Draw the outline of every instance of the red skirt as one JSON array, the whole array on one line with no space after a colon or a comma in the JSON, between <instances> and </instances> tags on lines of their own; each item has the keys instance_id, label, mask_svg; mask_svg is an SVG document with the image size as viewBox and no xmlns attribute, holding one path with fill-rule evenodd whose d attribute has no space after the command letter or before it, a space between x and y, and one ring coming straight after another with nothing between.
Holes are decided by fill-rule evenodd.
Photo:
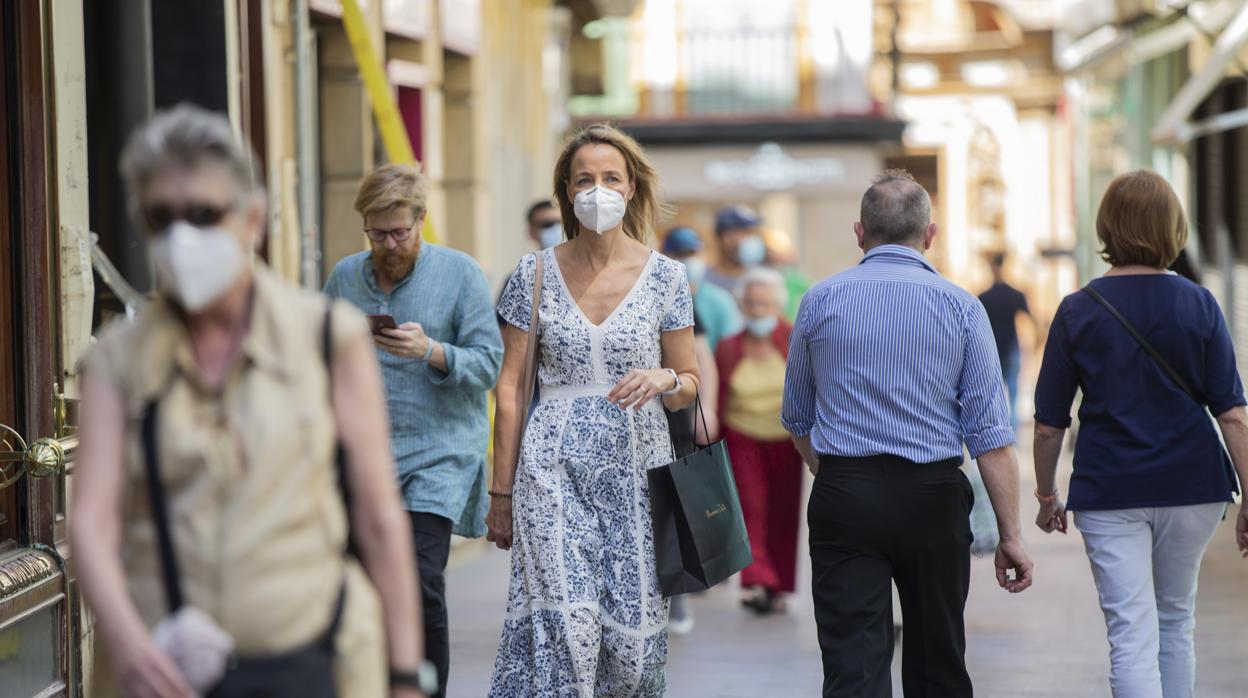
<instances>
[{"instance_id":1,"label":"red skirt","mask_svg":"<svg viewBox=\"0 0 1248 698\"><path fill-rule=\"evenodd\" d=\"M753 555L753 563L741 573L742 587L761 587L772 591L791 593L795 588L801 506L803 462L799 453L790 440L760 441L726 428L725 439L732 465Z\"/></svg>"}]
</instances>

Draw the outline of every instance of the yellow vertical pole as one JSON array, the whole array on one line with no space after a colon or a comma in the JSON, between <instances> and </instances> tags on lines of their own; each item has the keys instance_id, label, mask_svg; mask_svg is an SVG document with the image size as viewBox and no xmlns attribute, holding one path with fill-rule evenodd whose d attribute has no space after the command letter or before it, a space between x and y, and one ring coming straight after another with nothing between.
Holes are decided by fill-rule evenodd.
<instances>
[{"instance_id":1,"label":"yellow vertical pole","mask_svg":"<svg viewBox=\"0 0 1248 698\"><path fill-rule=\"evenodd\" d=\"M357 0L341 0L343 25L359 71L369 98L384 146L392 163L417 164L405 126L401 118L394 96L394 92L387 81L380 55L373 47L366 22ZM422 230L422 237L432 242L437 242L437 238L427 215Z\"/></svg>"},{"instance_id":2,"label":"yellow vertical pole","mask_svg":"<svg viewBox=\"0 0 1248 698\"><path fill-rule=\"evenodd\" d=\"M799 0L797 15L798 19L795 29L795 38L798 61L799 93L798 98L798 111L805 113L815 112L816 104L815 81L817 76L814 61L811 39L809 0Z\"/></svg>"}]
</instances>

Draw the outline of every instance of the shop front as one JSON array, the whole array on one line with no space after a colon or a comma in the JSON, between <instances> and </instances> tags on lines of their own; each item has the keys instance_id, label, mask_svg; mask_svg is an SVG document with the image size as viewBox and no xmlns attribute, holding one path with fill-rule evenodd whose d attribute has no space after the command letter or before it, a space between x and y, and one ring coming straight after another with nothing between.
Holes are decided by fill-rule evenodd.
<instances>
[{"instance_id":1,"label":"shop front","mask_svg":"<svg viewBox=\"0 0 1248 698\"><path fill-rule=\"evenodd\" d=\"M764 221L764 227L788 233L797 248L801 270L811 278L822 278L853 265L861 257L851 225L858 219L861 197L872 178L884 169L889 147L873 142L794 142L766 141L693 145L648 145L647 150L661 177L664 199L677 210L672 223L694 226L709 242L714 236L713 224L715 211L722 206L743 204L758 210Z\"/></svg>"}]
</instances>

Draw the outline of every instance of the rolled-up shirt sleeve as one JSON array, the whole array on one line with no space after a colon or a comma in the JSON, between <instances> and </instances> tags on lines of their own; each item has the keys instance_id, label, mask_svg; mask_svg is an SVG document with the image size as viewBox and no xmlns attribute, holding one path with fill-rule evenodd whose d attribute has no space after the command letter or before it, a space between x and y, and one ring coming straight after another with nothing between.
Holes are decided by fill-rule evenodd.
<instances>
[{"instance_id":1,"label":"rolled-up shirt sleeve","mask_svg":"<svg viewBox=\"0 0 1248 698\"><path fill-rule=\"evenodd\" d=\"M808 310L804 299L791 335L785 381L781 418L782 425L790 434L801 437L810 434L814 427L817 413L816 402L817 397L816 384L807 338Z\"/></svg>"},{"instance_id":2,"label":"rolled-up shirt sleeve","mask_svg":"<svg viewBox=\"0 0 1248 698\"><path fill-rule=\"evenodd\" d=\"M1064 301L1055 315L1047 337L1040 371L1037 380L1035 395L1035 422L1058 429L1068 429L1072 422L1070 411L1079 385L1076 371L1071 357L1065 318L1068 308Z\"/></svg>"},{"instance_id":3,"label":"rolled-up shirt sleeve","mask_svg":"<svg viewBox=\"0 0 1248 698\"><path fill-rule=\"evenodd\" d=\"M964 357L958 392L959 416L965 444L971 456L977 458L986 452L1014 444L1015 437L1010 418L1000 363L987 313L980 302L969 303L964 318Z\"/></svg>"}]
</instances>

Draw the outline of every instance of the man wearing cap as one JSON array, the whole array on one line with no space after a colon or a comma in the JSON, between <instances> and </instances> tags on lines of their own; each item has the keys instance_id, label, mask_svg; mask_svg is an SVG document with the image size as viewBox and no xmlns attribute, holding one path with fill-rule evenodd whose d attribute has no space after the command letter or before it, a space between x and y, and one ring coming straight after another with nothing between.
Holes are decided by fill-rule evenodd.
<instances>
[{"instance_id":1,"label":"man wearing cap","mask_svg":"<svg viewBox=\"0 0 1248 698\"><path fill-rule=\"evenodd\" d=\"M705 332L706 338L712 352L720 340L740 332L742 328L742 319L733 295L722 288L704 282L709 273L706 262L702 257L703 244L697 232L689 227L681 226L671 230L665 237L662 250L664 254L684 264L693 296L695 316Z\"/></svg>"},{"instance_id":2,"label":"man wearing cap","mask_svg":"<svg viewBox=\"0 0 1248 698\"><path fill-rule=\"evenodd\" d=\"M716 266L707 270L704 281L730 293L734 292L739 278L747 269L765 263L767 249L759 230L761 219L755 211L743 205L736 205L720 209L716 214L715 229L718 240L720 255Z\"/></svg>"}]
</instances>

